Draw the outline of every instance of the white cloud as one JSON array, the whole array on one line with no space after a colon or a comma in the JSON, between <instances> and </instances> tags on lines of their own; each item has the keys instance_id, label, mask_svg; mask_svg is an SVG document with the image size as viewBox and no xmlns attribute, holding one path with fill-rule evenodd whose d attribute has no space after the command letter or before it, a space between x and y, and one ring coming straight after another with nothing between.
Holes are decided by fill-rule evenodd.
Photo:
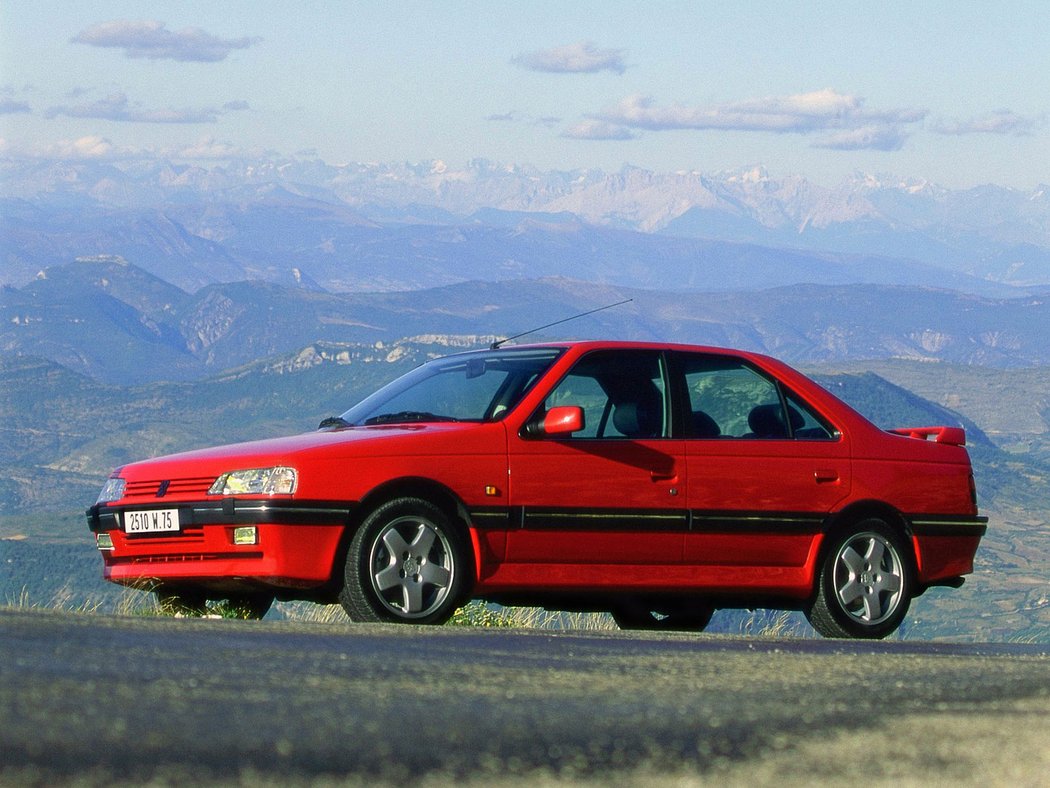
<instances>
[{"instance_id":1,"label":"white cloud","mask_svg":"<svg viewBox=\"0 0 1050 788\"><path fill-rule=\"evenodd\" d=\"M924 110L897 110L873 112L865 109L863 99L827 89L784 97L770 97L707 107L692 107L680 105L658 108L651 97L640 95L629 96L613 107L592 116L629 126L654 130L681 129L718 129L804 133L835 128L855 128L875 121L911 123L921 120L926 114Z\"/></svg>"},{"instance_id":2,"label":"white cloud","mask_svg":"<svg viewBox=\"0 0 1050 788\"><path fill-rule=\"evenodd\" d=\"M12 99L0 98L0 115L5 114L27 113L31 112L31 108L27 102Z\"/></svg>"},{"instance_id":3,"label":"white cloud","mask_svg":"<svg viewBox=\"0 0 1050 788\"><path fill-rule=\"evenodd\" d=\"M504 113L496 113L488 115L485 119L490 122L533 125L536 126L544 126L549 128L559 123L561 118L553 116L548 116L536 117L522 113L516 110L512 110Z\"/></svg>"},{"instance_id":4,"label":"white cloud","mask_svg":"<svg viewBox=\"0 0 1050 788\"><path fill-rule=\"evenodd\" d=\"M182 108L144 109L140 104L130 102L126 94L118 92L92 102L73 105L50 107L45 114L49 119L58 116L98 119L121 122L176 124L215 123L223 112L249 109L247 103L242 101L228 102L222 109L210 108Z\"/></svg>"},{"instance_id":5,"label":"white cloud","mask_svg":"<svg viewBox=\"0 0 1050 788\"><path fill-rule=\"evenodd\" d=\"M231 143L216 140L212 137L202 137L196 143L163 151L161 156L179 159L204 159L225 160L243 158L247 157L249 153ZM259 150L249 154L253 156L261 155Z\"/></svg>"},{"instance_id":6,"label":"white cloud","mask_svg":"<svg viewBox=\"0 0 1050 788\"><path fill-rule=\"evenodd\" d=\"M181 61L208 62L223 61L233 49L246 49L262 40L257 37L245 37L234 39L221 39L195 27L191 27L176 31L167 30L164 22L152 20L114 20L87 27L70 41L97 47L123 49L127 58L166 59Z\"/></svg>"},{"instance_id":7,"label":"white cloud","mask_svg":"<svg viewBox=\"0 0 1050 788\"><path fill-rule=\"evenodd\" d=\"M627 140L634 139L638 136L622 125L618 125L599 120L589 119L577 123L563 131L561 136L569 139L592 140Z\"/></svg>"},{"instance_id":8,"label":"white cloud","mask_svg":"<svg viewBox=\"0 0 1050 788\"><path fill-rule=\"evenodd\" d=\"M61 140L48 144L36 145L29 149L19 149L11 145L6 152L19 157L49 159L70 160L122 158L121 154L109 139L96 135L90 135L71 140Z\"/></svg>"},{"instance_id":9,"label":"white cloud","mask_svg":"<svg viewBox=\"0 0 1050 788\"><path fill-rule=\"evenodd\" d=\"M813 143L813 147L835 150L869 150L892 151L900 150L908 135L898 127L890 125L872 125L854 129L846 130L829 135Z\"/></svg>"},{"instance_id":10,"label":"white cloud","mask_svg":"<svg viewBox=\"0 0 1050 788\"><path fill-rule=\"evenodd\" d=\"M529 70L553 73L594 73L602 71L611 71L622 75L626 68L623 51L619 49L599 49L593 42L579 42L572 44L518 55L512 59L513 63Z\"/></svg>"},{"instance_id":11,"label":"white cloud","mask_svg":"<svg viewBox=\"0 0 1050 788\"><path fill-rule=\"evenodd\" d=\"M8 140L0 139L0 153L15 158L53 160L103 160L110 161L133 160L139 161L154 160L211 160L258 159L272 156L273 152L260 149L244 149L229 142L219 141L212 137L203 137L193 143L158 147L141 147L119 146L101 135L88 135L72 140L60 140L49 143L39 143L27 146L13 144Z\"/></svg>"},{"instance_id":12,"label":"white cloud","mask_svg":"<svg viewBox=\"0 0 1050 788\"><path fill-rule=\"evenodd\" d=\"M617 126L655 131L672 130L729 130L733 131L807 134L841 129L842 134L825 139L819 146L828 148L867 147L878 150L896 150L907 136L902 130L903 126L921 121L927 113L921 109L869 110L862 98L828 89L785 96L774 96L712 106L657 106L651 97L643 95L628 96L613 107L586 117Z\"/></svg>"},{"instance_id":13,"label":"white cloud","mask_svg":"<svg viewBox=\"0 0 1050 788\"><path fill-rule=\"evenodd\" d=\"M940 121L932 127L935 132L947 135L990 134L995 134L1021 136L1029 134L1042 124L1042 120L1019 115L1007 109L1002 109L984 115L961 121Z\"/></svg>"}]
</instances>

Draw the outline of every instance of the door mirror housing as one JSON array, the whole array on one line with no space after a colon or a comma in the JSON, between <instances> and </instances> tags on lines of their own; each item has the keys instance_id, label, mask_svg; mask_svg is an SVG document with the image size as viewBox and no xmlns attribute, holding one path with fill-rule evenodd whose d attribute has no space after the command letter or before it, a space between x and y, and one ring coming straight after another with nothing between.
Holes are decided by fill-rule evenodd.
<instances>
[{"instance_id":1,"label":"door mirror housing","mask_svg":"<svg viewBox=\"0 0 1050 788\"><path fill-rule=\"evenodd\" d=\"M584 428L585 420L583 409L578 406L560 406L549 409L541 418L535 419L526 426L525 433L530 437L553 436L567 436Z\"/></svg>"}]
</instances>

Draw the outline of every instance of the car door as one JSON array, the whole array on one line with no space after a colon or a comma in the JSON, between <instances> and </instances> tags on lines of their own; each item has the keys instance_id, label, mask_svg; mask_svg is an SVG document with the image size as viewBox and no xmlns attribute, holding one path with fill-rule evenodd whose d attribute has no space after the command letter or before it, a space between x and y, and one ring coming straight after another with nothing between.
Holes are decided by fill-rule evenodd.
<instances>
[{"instance_id":1,"label":"car door","mask_svg":"<svg viewBox=\"0 0 1050 788\"><path fill-rule=\"evenodd\" d=\"M738 357L685 352L676 357L677 382L684 388L688 489L687 497L692 524L684 547L685 563L725 567L727 579L745 567L797 567L803 564L826 516L850 491L849 445L833 424L776 379Z\"/></svg>"},{"instance_id":2,"label":"car door","mask_svg":"<svg viewBox=\"0 0 1050 788\"><path fill-rule=\"evenodd\" d=\"M664 357L658 350L596 350L582 357L552 390L531 420L535 422L554 407L572 406L583 409L583 428L567 436L512 436L509 454L512 508L519 525L508 533L507 562L544 568L538 578L548 585L582 586L647 582L654 575L653 567L680 563L687 518L684 492L686 477L682 441L670 438L670 406Z\"/></svg>"}]
</instances>

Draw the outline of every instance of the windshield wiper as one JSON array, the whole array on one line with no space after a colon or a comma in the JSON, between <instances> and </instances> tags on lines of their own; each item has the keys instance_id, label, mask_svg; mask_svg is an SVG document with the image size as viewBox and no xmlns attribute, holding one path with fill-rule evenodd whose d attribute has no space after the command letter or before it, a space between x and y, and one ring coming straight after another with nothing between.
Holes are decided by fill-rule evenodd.
<instances>
[{"instance_id":1,"label":"windshield wiper","mask_svg":"<svg viewBox=\"0 0 1050 788\"><path fill-rule=\"evenodd\" d=\"M375 425L401 423L414 422L454 422L458 420L451 417L437 415L429 412L417 411L401 411L403 412L383 414L366 419L363 424L367 426Z\"/></svg>"}]
</instances>

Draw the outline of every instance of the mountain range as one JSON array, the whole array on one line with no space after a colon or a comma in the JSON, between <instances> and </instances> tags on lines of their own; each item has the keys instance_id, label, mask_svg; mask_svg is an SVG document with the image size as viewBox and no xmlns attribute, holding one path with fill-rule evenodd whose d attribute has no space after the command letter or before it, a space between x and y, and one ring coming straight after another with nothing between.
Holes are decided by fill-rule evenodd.
<instances>
[{"instance_id":1,"label":"mountain range","mask_svg":"<svg viewBox=\"0 0 1050 788\"><path fill-rule=\"evenodd\" d=\"M762 169L727 174L659 173L628 167L615 174L600 171L546 172L477 160L457 170L442 163L329 165L315 160L234 162L206 167L159 161L115 163L22 161L0 160L0 283L24 285L42 269L77 259L123 259L192 292L209 284L252 279L339 292L421 289L462 282L561 276L625 287L709 291L808 283L940 286L983 295L1006 295L1012 287L1050 289L1050 194L1045 187L1026 192L991 186L952 191L918 180L859 175L830 190L800 177L773 178Z\"/></svg>"},{"instance_id":2,"label":"mountain range","mask_svg":"<svg viewBox=\"0 0 1050 788\"><path fill-rule=\"evenodd\" d=\"M801 285L752 291L706 292L638 290L560 278L462 283L424 290L362 293L332 293L259 281L207 285L191 294L137 267L124 262L90 261L50 267L24 287L0 287L0 352L45 358L101 381L124 385L163 380L192 380L262 358L299 351L319 343L389 343L406 337L453 336L474 347L630 298L629 302L535 334L532 339L572 336L675 341L746 348L772 354L796 364L891 358L949 362L1008 368L1050 364L1050 303L1044 297L987 298L941 289L880 285Z\"/></svg>"}]
</instances>

